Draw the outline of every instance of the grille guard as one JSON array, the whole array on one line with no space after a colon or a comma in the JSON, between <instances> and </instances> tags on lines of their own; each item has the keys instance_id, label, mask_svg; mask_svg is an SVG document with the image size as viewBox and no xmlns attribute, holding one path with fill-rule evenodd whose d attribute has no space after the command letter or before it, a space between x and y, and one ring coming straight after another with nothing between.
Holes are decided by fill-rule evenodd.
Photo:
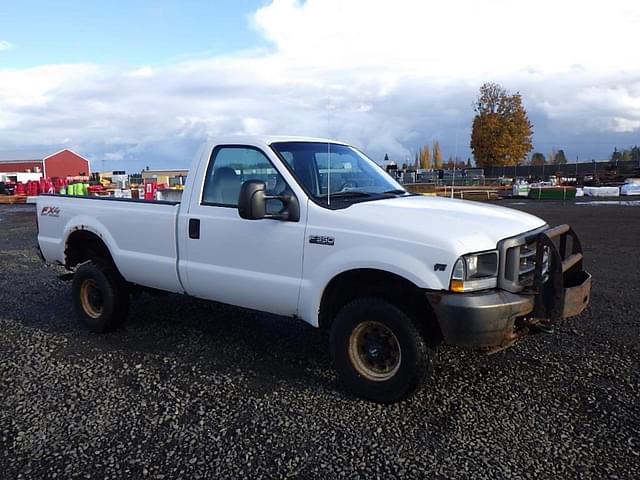
<instances>
[{"instance_id":1,"label":"grille guard","mask_svg":"<svg viewBox=\"0 0 640 480\"><path fill-rule=\"evenodd\" d=\"M535 295L534 309L532 313L533 318L548 319L555 321L580 314L588 306L591 288L591 275L582 269L583 259L583 253L581 243L572 228L567 223L544 231L538 234L536 240L536 265L534 273L533 291ZM547 279L542 271L545 246L549 251ZM567 256L567 237L571 237L571 253ZM559 239L559 246L555 245L554 239Z\"/></svg>"}]
</instances>

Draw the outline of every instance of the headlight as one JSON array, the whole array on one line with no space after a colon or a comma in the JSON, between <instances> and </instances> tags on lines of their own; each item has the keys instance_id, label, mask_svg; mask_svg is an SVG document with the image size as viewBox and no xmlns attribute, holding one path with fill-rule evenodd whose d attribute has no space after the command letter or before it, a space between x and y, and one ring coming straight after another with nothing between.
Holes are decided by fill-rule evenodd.
<instances>
[{"instance_id":1,"label":"headlight","mask_svg":"<svg viewBox=\"0 0 640 480\"><path fill-rule=\"evenodd\" d=\"M458 259L454 265L450 285L450 290L459 293L494 288L497 286L498 261L498 255L497 251L493 251L474 254L466 255Z\"/></svg>"}]
</instances>

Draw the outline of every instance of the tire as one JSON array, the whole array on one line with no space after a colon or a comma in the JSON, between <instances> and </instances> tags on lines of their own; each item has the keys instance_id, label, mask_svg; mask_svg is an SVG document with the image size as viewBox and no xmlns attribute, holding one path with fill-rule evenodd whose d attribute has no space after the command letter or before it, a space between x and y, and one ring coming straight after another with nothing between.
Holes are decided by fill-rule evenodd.
<instances>
[{"instance_id":1,"label":"tire","mask_svg":"<svg viewBox=\"0 0 640 480\"><path fill-rule=\"evenodd\" d=\"M80 266L75 272L72 285L73 303L76 316L81 323L89 330L96 333L103 333L114 330L122 324L128 315L129 303L129 293L125 283L117 272L111 267L94 262L90 262Z\"/></svg>"},{"instance_id":2,"label":"tire","mask_svg":"<svg viewBox=\"0 0 640 480\"><path fill-rule=\"evenodd\" d=\"M331 355L338 377L347 388L356 395L375 402L388 403L399 401L414 393L430 374L435 352L423 336L414 321L406 313L387 301L379 298L363 298L350 302L339 311L331 327L330 340Z\"/></svg>"}]
</instances>

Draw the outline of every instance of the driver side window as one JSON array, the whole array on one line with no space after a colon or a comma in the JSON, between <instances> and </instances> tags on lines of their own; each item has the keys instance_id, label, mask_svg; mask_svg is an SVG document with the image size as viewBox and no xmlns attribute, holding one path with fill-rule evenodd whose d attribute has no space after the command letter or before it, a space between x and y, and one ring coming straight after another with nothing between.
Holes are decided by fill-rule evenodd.
<instances>
[{"instance_id":1,"label":"driver side window","mask_svg":"<svg viewBox=\"0 0 640 480\"><path fill-rule=\"evenodd\" d=\"M259 180L265 182L267 195L279 195L288 188L282 177L273 166L265 154L256 148L237 146L225 146L216 148L209 163L205 179L202 197L202 204L209 205L231 207L237 207L240 188L245 181L252 180ZM282 204L277 200L269 200L267 204L268 213L276 213L282 208Z\"/></svg>"}]
</instances>

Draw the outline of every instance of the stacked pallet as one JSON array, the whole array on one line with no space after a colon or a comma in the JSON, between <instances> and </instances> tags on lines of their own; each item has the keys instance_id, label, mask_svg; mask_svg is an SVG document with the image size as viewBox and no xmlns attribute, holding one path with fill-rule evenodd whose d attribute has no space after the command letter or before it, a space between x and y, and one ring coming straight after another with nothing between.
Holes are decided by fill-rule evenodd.
<instances>
[{"instance_id":1,"label":"stacked pallet","mask_svg":"<svg viewBox=\"0 0 640 480\"><path fill-rule=\"evenodd\" d=\"M0 195L0 204L22 204L26 203L27 199L27 195Z\"/></svg>"}]
</instances>

